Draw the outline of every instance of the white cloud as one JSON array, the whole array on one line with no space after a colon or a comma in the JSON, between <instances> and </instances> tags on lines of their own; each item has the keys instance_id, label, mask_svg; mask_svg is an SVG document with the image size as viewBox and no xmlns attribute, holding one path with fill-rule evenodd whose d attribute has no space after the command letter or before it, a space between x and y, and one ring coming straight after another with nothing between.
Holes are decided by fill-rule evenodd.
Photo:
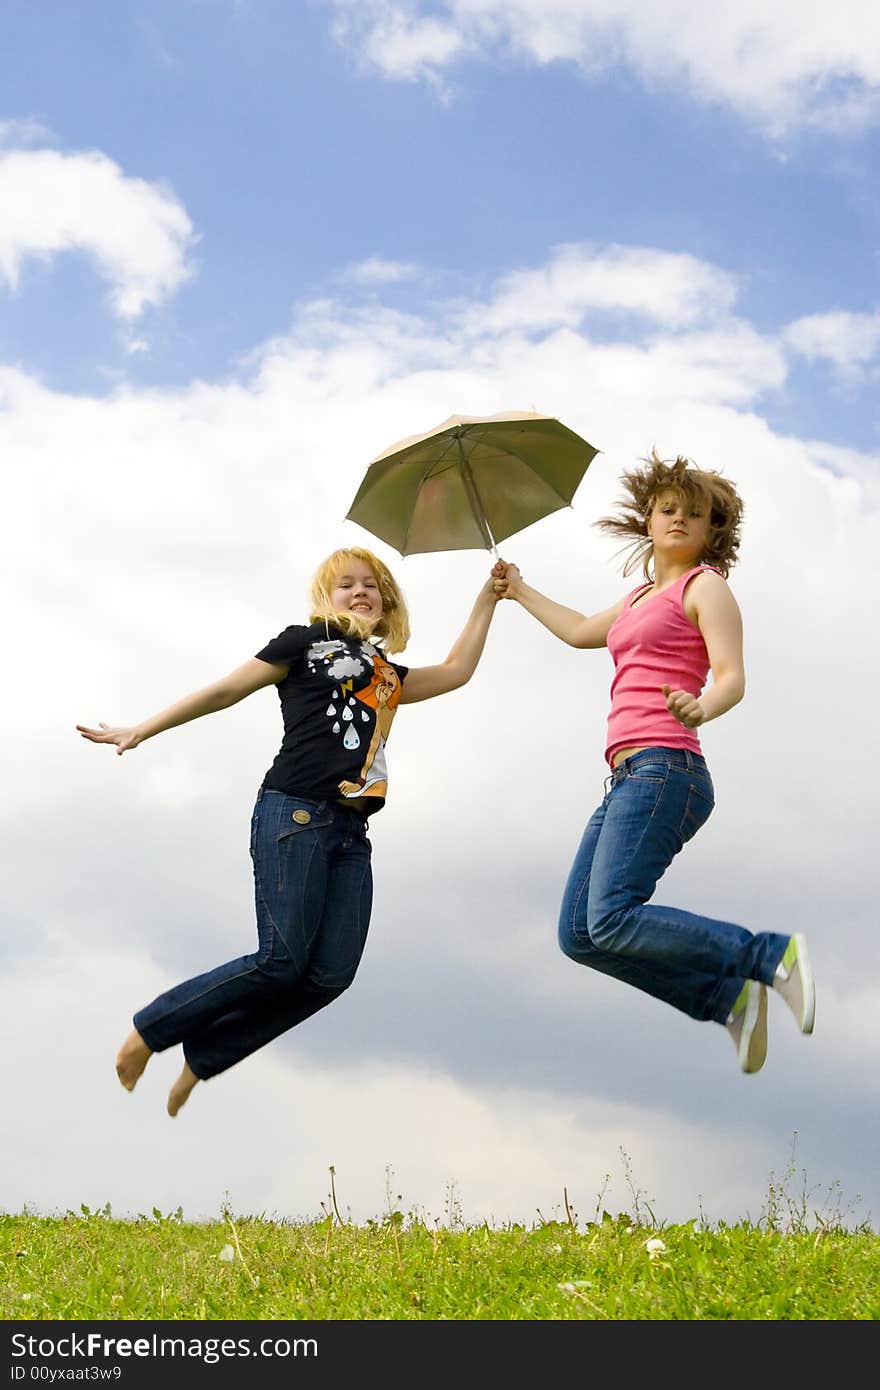
<instances>
[{"instance_id":1,"label":"white cloud","mask_svg":"<svg viewBox=\"0 0 880 1390\"><path fill-rule=\"evenodd\" d=\"M366 9L355 0L333 0L336 10L334 34L343 43L352 43L362 61L394 77L409 80L427 80L440 86L438 70L467 51L468 41L455 22L444 22L431 17L422 17L411 9L389 0L369 0Z\"/></svg>"},{"instance_id":2,"label":"white cloud","mask_svg":"<svg viewBox=\"0 0 880 1390\"><path fill-rule=\"evenodd\" d=\"M784 331L783 340L791 349L810 360L825 359L846 374L861 367L876 357L880 348L880 313L857 313L837 311L805 316L789 324Z\"/></svg>"},{"instance_id":3,"label":"white cloud","mask_svg":"<svg viewBox=\"0 0 880 1390\"><path fill-rule=\"evenodd\" d=\"M372 256L348 267L345 273L345 278L354 282L369 285L397 282L415 277L419 272L419 267L415 264L387 259L376 256Z\"/></svg>"},{"instance_id":4,"label":"white cloud","mask_svg":"<svg viewBox=\"0 0 880 1390\"><path fill-rule=\"evenodd\" d=\"M91 151L68 154L51 149L19 150L0 151L0 204L4 208L0 229L0 274L13 289L17 286L22 265L29 257L47 261L63 252L78 251L91 259L102 277L111 283L110 300L114 313L124 320L135 320L148 305L156 305L173 293L192 274L186 258L195 241L191 221L183 207L167 189L127 175L103 153Z\"/></svg>"},{"instance_id":5,"label":"white cloud","mask_svg":"<svg viewBox=\"0 0 880 1390\"><path fill-rule=\"evenodd\" d=\"M17 982L2 1022L15 1042L2 1050L11 1126L6 1203L217 1209L225 1187L242 1207L313 1215L331 1162L360 1216L382 1208L384 1163L392 1162L407 1198L437 1207L447 1178L459 1180L468 1214L508 1219L574 1191L583 1214L622 1142L663 1217L692 1217L701 1193L710 1217L758 1216L770 1165L781 1167L794 1129L810 1176L880 1205L867 1094L880 1059L877 950L868 866L877 834L875 796L841 734L840 670L854 691L872 690L880 678L876 645L864 642L878 504L876 456L775 434L758 412L763 392L785 382L780 344L732 315L731 282L719 268L641 248L636 255L672 271L671 328L650 274L633 280L620 247L610 268L615 301L628 309L611 344L579 321L522 329L522 309L475 333L468 303L450 306L441 321L322 300L304 308L287 335L261 347L238 378L168 390L121 389L103 399L54 392L20 370L0 369L0 454L6 466L2 583L20 596L6 623L18 675L4 690L8 728L2 832L6 970ZM275 692L154 740L121 759L76 737L75 722L134 721L234 667L305 610L308 578L322 556L345 541L364 541L389 562L408 595L416 635L403 659L416 666L443 659L489 565L485 553L401 558L344 518L368 461L392 442L452 413L489 414L507 405L554 413L600 449L573 504L504 544L532 584L575 607L596 612L623 590L613 549L589 524L613 505L619 473L651 448L685 454L736 479L747 505L743 560L731 580L746 617L748 699L703 734L719 797L714 817L664 879L662 898L760 928L796 921L811 939L820 991L816 1036L803 1040L780 1005L771 1016L771 1053L761 1077L742 1078L724 1030L700 1024L564 961L554 943L555 908L583 821L601 794L610 663L605 652L572 652L512 604L498 612L480 671L462 692L399 710L389 746L390 802L374 823L376 910L364 964L351 992L301 1029L195 1095L178 1123L164 1117L161 1098L180 1058L156 1058L133 1098L117 1087L111 1059L133 1009L166 984L251 948L253 930L247 832L251 799L281 737ZM255 1158L249 1135L269 1124L280 1136ZM64 1121L88 1094L92 1118L87 1129ZM217 1189L200 1192L187 1173L215 1173ZM51 1141L58 1130L72 1135L61 1163ZM554 285L558 256L533 273Z\"/></svg>"},{"instance_id":6,"label":"white cloud","mask_svg":"<svg viewBox=\"0 0 880 1390\"><path fill-rule=\"evenodd\" d=\"M25 147L37 144L42 145L52 143L54 138L52 132L44 123L33 118L0 119L0 147Z\"/></svg>"},{"instance_id":7,"label":"white cloud","mask_svg":"<svg viewBox=\"0 0 880 1390\"><path fill-rule=\"evenodd\" d=\"M688 254L666 252L644 247L611 246L599 249L575 243L557 246L548 264L539 268L509 272L499 280L491 303L474 307L467 321L474 332L495 332L510 329L542 329L557 325L577 327L590 311L640 315L674 329L721 316L732 306L737 290L732 276Z\"/></svg>"},{"instance_id":8,"label":"white cloud","mask_svg":"<svg viewBox=\"0 0 880 1390\"><path fill-rule=\"evenodd\" d=\"M670 0L651 6L640 0L449 0L430 6L419 0L329 0L336 13L336 33L389 78L436 80L461 58L524 58L538 64L574 62L589 76L621 65L632 69L646 84L685 87L696 99L727 105L777 134L801 122L831 129L851 129L876 118L880 93L880 37L874 0L844 0L832 9L817 0L777 0L771 5L745 0L719 10L698 0Z\"/></svg>"}]
</instances>

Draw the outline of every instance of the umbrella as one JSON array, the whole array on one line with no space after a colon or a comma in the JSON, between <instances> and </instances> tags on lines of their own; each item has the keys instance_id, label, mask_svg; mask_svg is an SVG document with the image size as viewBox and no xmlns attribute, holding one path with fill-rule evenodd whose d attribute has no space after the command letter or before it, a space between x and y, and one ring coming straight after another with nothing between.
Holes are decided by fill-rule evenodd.
<instances>
[{"instance_id":1,"label":"umbrella","mask_svg":"<svg viewBox=\"0 0 880 1390\"><path fill-rule=\"evenodd\" d=\"M484 417L453 415L429 431L398 441L370 462L347 516L396 549L403 556L415 553L477 548L491 550L497 558L496 543L569 504L597 450L556 418L531 412L512 411Z\"/></svg>"}]
</instances>

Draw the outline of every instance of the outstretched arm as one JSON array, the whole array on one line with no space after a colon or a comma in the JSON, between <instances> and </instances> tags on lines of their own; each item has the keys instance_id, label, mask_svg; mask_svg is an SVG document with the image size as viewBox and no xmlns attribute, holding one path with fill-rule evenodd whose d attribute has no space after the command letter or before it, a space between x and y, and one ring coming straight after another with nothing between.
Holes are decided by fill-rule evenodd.
<instances>
[{"instance_id":1,"label":"outstretched arm","mask_svg":"<svg viewBox=\"0 0 880 1390\"><path fill-rule=\"evenodd\" d=\"M572 647L583 649L605 647L609 629L622 610L626 596L610 608L590 617L557 603L525 583L518 568L512 564L506 564L497 579L496 586L500 597L514 599L555 635Z\"/></svg>"},{"instance_id":2,"label":"outstretched arm","mask_svg":"<svg viewBox=\"0 0 880 1390\"><path fill-rule=\"evenodd\" d=\"M208 714L230 707L255 691L270 684L277 684L287 673L288 667L265 662L256 657L249 660L226 676L203 689L183 697L163 711L131 727L112 727L101 722L98 729L80 725L75 726L82 736L91 742L114 744L119 755L159 733Z\"/></svg>"},{"instance_id":3,"label":"outstretched arm","mask_svg":"<svg viewBox=\"0 0 880 1390\"><path fill-rule=\"evenodd\" d=\"M480 591L464 628L444 661L437 665L410 669L403 684L400 703L414 703L451 691L464 685L472 676L482 654L492 617L500 595L496 593L494 577L490 576Z\"/></svg>"}]
</instances>

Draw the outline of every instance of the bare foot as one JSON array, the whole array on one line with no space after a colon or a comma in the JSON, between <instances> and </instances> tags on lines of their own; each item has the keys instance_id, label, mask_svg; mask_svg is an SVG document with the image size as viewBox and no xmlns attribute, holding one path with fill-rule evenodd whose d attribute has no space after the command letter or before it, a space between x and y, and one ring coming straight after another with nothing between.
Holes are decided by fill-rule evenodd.
<instances>
[{"instance_id":1,"label":"bare foot","mask_svg":"<svg viewBox=\"0 0 880 1390\"><path fill-rule=\"evenodd\" d=\"M116 1069L120 1082L127 1090L132 1091L145 1068L153 1052L135 1028L128 1036L117 1054Z\"/></svg>"},{"instance_id":2,"label":"bare foot","mask_svg":"<svg viewBox=\"0 0 880 1390\"><path fill-rule=\"evenodd\" d=\"M181 1073L173 1085L169 1093L167 1105L168 1114L174 1118L186 1102L199 1079L193 1072L187 1063L184 1063Z\"/></svg>"}]
</instances>

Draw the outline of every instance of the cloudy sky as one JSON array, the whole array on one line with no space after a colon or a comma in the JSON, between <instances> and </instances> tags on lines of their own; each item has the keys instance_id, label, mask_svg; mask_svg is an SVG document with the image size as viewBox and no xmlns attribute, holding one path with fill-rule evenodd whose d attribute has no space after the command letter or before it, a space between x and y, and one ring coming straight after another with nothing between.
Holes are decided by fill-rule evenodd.
<instances>
[{"instance_id":1,"label":"cloudy sky","mask_svg":"<svg viewBox=\"0 0 880 1390\"><path fill-rule=\"evenodd\" d=\"M880 951L876 927L875 644L868 637L878 516L880 33L872 0L739 2L710 17L699 0L310 0L150 0L124 5L9 2L0 21L0 412L6 605L3 829L3 1210L111 1205L119 1215L182 1206L190 1219L234 1209L290 1217L319 1216L334 1164L339 1202L358 1221L382 1214L388 1191L430 1218L526 1222L559 1214L565 1188L581 1218L647 1201L659 1220L758 1220L779 1180L813 1212L879 1221ZM371 825L377 894L369 944L355 987L316 1018L197 1092L175 1122L163 1110L180 1052L155 1057L133 1096L118 1086L113 1059L135 1009L177 980L252 948L253 926L247 835L253 797L281 737L274 690L118 757L77 737L74 723L133 723L239 664L305 611L308 577L337 544L371 544L396 572L412 609L411 665L443 658L490 563L481 551L402 558L344 518L368 461L394 441L455 414L511 408L556 415L600 449L571 506L504 543L531 583L586 613L607 607L625 590L613 544L590 525L614 503L620 473L653 447L721 470L738 484L748 508L741 563L731 578L746 628L747 700L702 733L719 800L712 820L667 874L657 898L764 929L807 931L819 985L816 1034L803 1039L781 1001L771 999L769 1058L759 1076L742 1076L728 1035L563 959L554 942L557 905L583 823L601 796L610 657L566 648L512 603L498 608L481 668L464 690L399 712L389 750L391 799Z\"/></svg>"}]
</instances>

